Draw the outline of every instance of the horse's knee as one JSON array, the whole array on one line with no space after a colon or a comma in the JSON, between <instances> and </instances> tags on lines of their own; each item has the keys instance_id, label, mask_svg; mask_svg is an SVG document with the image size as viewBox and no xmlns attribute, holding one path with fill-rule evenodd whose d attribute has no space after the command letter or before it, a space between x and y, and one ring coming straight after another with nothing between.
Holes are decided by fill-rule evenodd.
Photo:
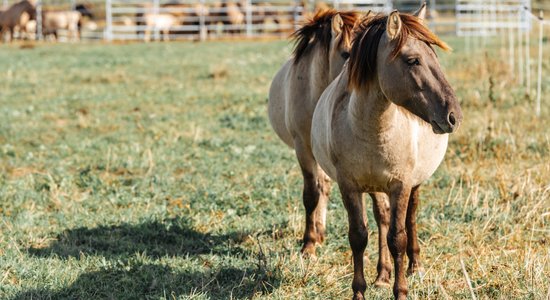
<instances>
[{"instance_id":1,"label":"horse's knee","mask_svg":"<svg viewBox=\"0 0 550 300\"><path fill-rule=\"evenodd\" d=\"M359 226L361 227L350 228L349 233L349 242L351 247L354 252L358 251L360 252L364 251L368 243L368 231L366 226Z\"/></svg>"},{"instance_id":2,"label":"horse's knee","mask_svg":"<svg viewBox=\"0 0 550 300\"><path fill-rule=\"evenodd\" d=\"M405 252L407 245L407 235L405 230L403 229L398 231L395 227L390 227L387 238L388 246L390 252L394 257Z\"/></svg>"}]
</instances>

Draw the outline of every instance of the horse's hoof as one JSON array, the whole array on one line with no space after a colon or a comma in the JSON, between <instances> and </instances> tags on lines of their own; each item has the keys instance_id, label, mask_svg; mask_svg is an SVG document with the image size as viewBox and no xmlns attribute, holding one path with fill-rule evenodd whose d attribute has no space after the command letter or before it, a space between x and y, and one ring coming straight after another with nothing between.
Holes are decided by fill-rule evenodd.
<instances>
[{"instance_id":1,"label":"horse's hoof","mask_svg":"<svg viewBox=\"0 0 550 300\"><path fill-rule=\"evenodd\" d=\"M374 286L377 288L387 288L391 287L390 281L391 275L391 273L386 269L382 269L378 274L376 279L374 283Z\"/></svg>"},{"instance_id":2,"label":"horse's hoof","mask_svg":"<svg viewBox=\"0 0 550 300\"><path fill-rule=\"evenodd\" d=\"M314 245L308 244L309 245L304 245L301 250L302 257L311 259L315 259L317 258L316 254L316 250Z\"/></svg>"},{"instance_id":3,"label":"horse's hoof","mask_svg":"<svg viewBox=\"0 0 550 300\"><path fill-rule=\"evenodd\" d=\"M355 292L353 298L353 300L364 300L364 297L362 293L360 292Z\"/></svg>"}]
</instances>

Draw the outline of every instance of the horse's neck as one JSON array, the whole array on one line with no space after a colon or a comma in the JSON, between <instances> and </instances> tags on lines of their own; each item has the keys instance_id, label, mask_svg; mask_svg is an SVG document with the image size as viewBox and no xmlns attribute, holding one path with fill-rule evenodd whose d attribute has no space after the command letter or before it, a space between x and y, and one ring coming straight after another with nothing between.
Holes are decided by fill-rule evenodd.
<instances>
[{"instance_id":1,"label":"horse's neck","mask_svg":"<svg viewBox=\"0 0 550 300\"><path fill-rule=\"evenodd\" d=\"M318 98L324 89L329 85L331 80L330 75L330 69L328 57L320 47L322 47L317 44L306 56L303 62L308 69L308 73L310 89L312 93L312 97Z\"/></svg>"},{"instance_id":2,"label":"horse's neck","mask_svg":"<svg viewBox=\"0 0 550 300\"><path fill-rule=\"evenodd\" d=\"M350 102L348 110L348 114L351 122L350 126L354 131L382 133L396 126L396 117L398 113L398 107L386 98L377 83L376 79L371 83L369 83L367 87L363 87L359 90L353 91L350 98Z\"/></svg>"}]
</instances>

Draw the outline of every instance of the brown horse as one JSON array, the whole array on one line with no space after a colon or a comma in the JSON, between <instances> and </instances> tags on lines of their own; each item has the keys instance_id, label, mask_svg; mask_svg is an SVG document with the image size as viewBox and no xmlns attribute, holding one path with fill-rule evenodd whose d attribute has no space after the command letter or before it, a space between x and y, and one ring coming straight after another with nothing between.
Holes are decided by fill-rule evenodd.
<instances>
[{"instance_id":1,"label":"brown horse","mask_svg":"<svg viewBox=\"0 0 550 300\"><path fill-rule=\"evenodd\" d=\"M14 36L14 31L18 28L22 37L26 31L27 23L31 20L36 20L36 11L34 6L30 1L25 0L15 4L10 7L0 15L0 39L4 37L6 31L9 31L10 37L10 41L12 41Z\"/></svg>"},{"instance_id":2,"label":"brown horse","mask_svg":"<svg viewBox=\"0 0 550 300\"><path fill-rule=\"evenodd\" d=\"M323 243L325 235L326 208L330 187L328 178L316 163L311 151L310 138L311 121L314 109L322 92L340 72L346 59L348 58L351 45L353 29L360 16L357 12L338 12L334 10L325 10L318 13L293 34L296 44L293 58L288 60L274 77L270 88L268 106L268 114L272 127L282 141L294 149L304 177L303 202L306 212L306 225L303 240L302 253L314 255L316 243Z\"/></svg>"},{"instance_id":3,"label":"brown horse","mask_svg":"<svg viewBox=\"0 0 550 300\"><path fill-rule=\"evenodd\" d=\"M352 286L355 299L363 299L366 286L363 271L363 256L368 240L367 222L362 197L363 193L382 193L389 196L390 210L384 219L389 222L387 241L394 262L395 280L393 292L396 299L406 299L408 291L404 268L404 252L409 256L409 273L414 272L418 265L419 247L416 235L416 214L420 185L433 174L443 159L448 144L448 135L458 128L462 120L462 112L453 90L445 78L432 45L448 50L447 45L425 27L420 18L395 11L388 16L382 15L370 19L358 26L348 65L323 93L313 115L311 137L314 157L329 177L337 181L348 214L349 230L349 240L353 254L354 274ZM383 261L383 268L391 269L391 261Z\"/></svg>"},{"instance_id":4,"label":"brown horse","mask_svg":"<svg viewBox=\"0 0 550 300\"><path fill-rule=\"evenodd\" d=\"M217 1L212 4L210 8L210 13L207 19L208 25L221 25L224 31L228 33L235 34L241 33L244 28L245 22L245 16L244 12L246 8L246 2L239 2L231 0L224 1Z\"/></svg>"}]
</instances>

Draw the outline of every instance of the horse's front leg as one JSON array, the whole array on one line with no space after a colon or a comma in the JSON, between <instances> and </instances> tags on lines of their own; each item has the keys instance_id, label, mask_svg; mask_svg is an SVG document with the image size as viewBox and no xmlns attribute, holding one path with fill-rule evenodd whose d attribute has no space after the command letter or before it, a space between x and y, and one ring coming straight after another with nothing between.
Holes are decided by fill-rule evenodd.
<instances>
[{"instance_id":1,"label":"horse's front leg","mask_svg":"<svg viewBox=\"0 0 550 300\"><path fill-rule=\"evenodd\" d=\"M373 210L375 219L377 223L379 235L378 237L379 245L379 257L377 267L377 277L374 284L377 287L390 287L391 270L392 266L391 259L387 243L387 234L389 229L390 219L390 206L388 196L384 193L370 193L373 203Z\"/></svg>"},{"instance_id":2,"label":"horse's front leg","mask_svg":"<svg viewBox=\"0 0 550 300\"><path fill-rule=\"evenodd\" d=\"M404 258L408 240L406 228L406 219L410 193L411 193L411 188L402 182L396 182L391 185L390 190L390 203L391 215L390 226L388 234L388 245L394 261L394 266L395 280L393 288L393 292L395 299L402 300L406 299L408 291L404 267Z\"/></svg>"},{"instance_id":3,"label":"horse's front leg","mask_svg":"<svg viewBox=\"0 0 550 300\"><path fill-rule=\"evenodd\" d=\"M303 192L303 203L306 213L306 221L303 239L303 245L301 251L304 255L310 255L315 256L315 250L316 244L321 244L325 238L326 211L330 187L330 181L328 177L322 170L314 159L310 146L296 138L294 145L297 157L301 168L304 181Z\"/></svg>"},{"instance_id":4,"label":"horse's front leg","mask_svg":"<svg viewBox=\"0 0 550 300\"><path fill-rule=\"evenodd\" d=\"M366 282L364 278L364 252L368 242L368 235L367 220L362 197L362 193L350 191L340 185L340 188L345 207L348 215L349 229L349 242L352 250L353 256L354 277L352 283L353 295L353 299L364 299L364 293L366 289Z\"/></svg>"},{"instance_id":5,"label":"horse's front leg","mask_svg":"<svg viewBox=\"0 0 550 300\"><path fill-rule=\"evenodd\" d=\"M409 276L415 273L419 273L419 276L423 276L424 271L420 263L419 255L420 249L417 238L416 217L416 211L419 201L419 189L420 185L415 187L413 187L409 198L409 202L408 206L406 219L407 237L407 255L409 259L409 264L407 274Z\"/></svg>"}]
</instances>

